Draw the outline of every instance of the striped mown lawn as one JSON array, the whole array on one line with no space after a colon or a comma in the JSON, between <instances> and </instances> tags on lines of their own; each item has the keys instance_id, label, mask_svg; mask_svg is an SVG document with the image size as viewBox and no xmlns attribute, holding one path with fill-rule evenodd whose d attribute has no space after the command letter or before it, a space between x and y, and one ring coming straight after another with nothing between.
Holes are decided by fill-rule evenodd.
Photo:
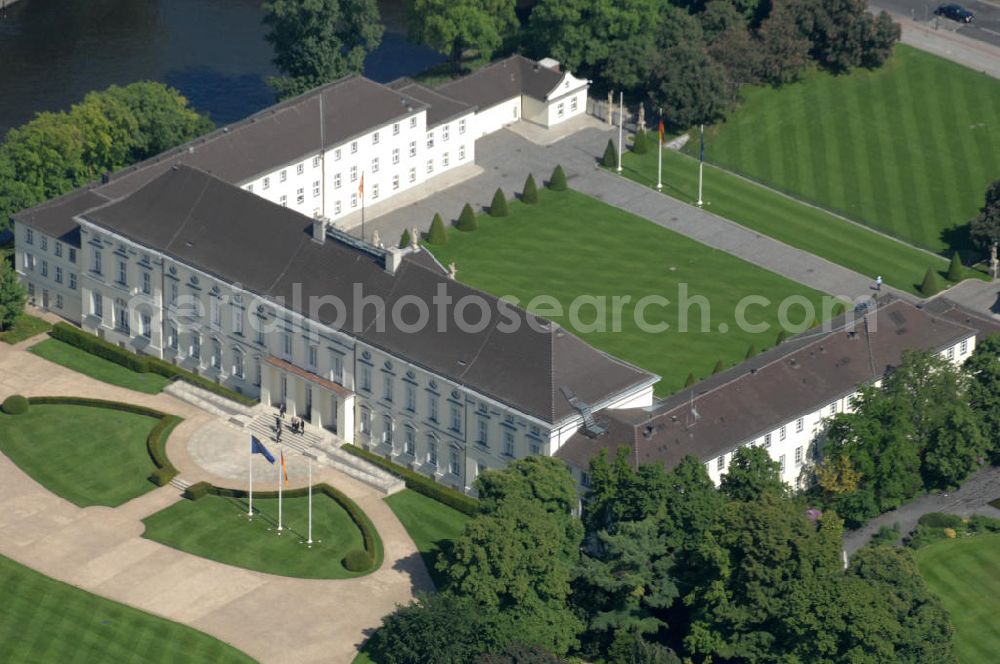
<instances>
[{"instance_id":1,"label":"striped mown lawn","mask_svg":"<svg viewBox=\"0 0 1000 664\"><path fill-rule=\"evenodd\" d=\"M788 322L799 325L829 317L824 308L832 309L835 303L821 293L576 191L555 192L540 190L540 203L530 206L516 200L510 204L510 216L498 219L481 214L477 231L464 233L452 227L446 245L428 247L443 265L455 261L459 280L500 297L513 296L523 305L565 327L599 349L663 376L655 391L663 397L684 387L689 372L697 379L710 375L718 360L728 367L744 360L752 345L758 350L774 345L780 330L779 320L783 302L792 296L801 304L789 307ZM759 331L739 323L741 302L748 296L764 297L770 304L750 307L748 320L765 324ZM551 306L531 301L540 296L555 298L563 315L550 313ZM601 316L580 295L605 304ZM647 296L667 298L667 303L650 303ZM626 298L618 308L620 316L615 315L614 298ZM691 305L696 298L708 306ZM651 326L663 324L670 327L657 329Z\"/></svg>"},{"instance_id":2,"label":"striped mown lawn","mask_svg":"<svg viewBox=\"0 0 1000 664\"><path fill-rule=\"evenodd\" d=\"M1000 178L1000 80L901 44L883 69L872 71L861 69L839 76L818 72L808 74L803 81L780 88L756 87L744 89L745 102L725 123L706 131L706 159L939 253L969 248L961 228L979 211L987 184ZM689 154L697 155L697 141L688 145Z\"/></svg>"},{"instance_id":3,"label":"striped mown lawn","mask_svg":"<svg viewBox=\"0 0 1000 664\"><path fill-rule=\"evenodd\" d=\"M148 394L157 394L167 385L168 380L162 376L152 373L140 373L87 352L57 339L49 338L29 348L29 352L60 365L106 383Z\"/></svg>"},{"instance_id":4,"label":"striped mown lawn","mask_svg":"<svg viewBox=\"0 0 1000 664\"><path fill-rule=\"evenodd\" d=\"M961 664L994 664L1000 653L1000 560L1000 534L984 534L973 537L935 542L918 551L917 562L920 572L930 588L942 601L949 613L956 630L955 640L957 653Z\"/></svg>"},{"instance_id":5,"label":"striped mown lawn","mask_svg":"<svg viewBox=\"0 0 1000 664\"><path fill-rule=\"evenodd\" d=\"M444 579L435 567L437 556L446 542L452 541L462 533L470 517L440 502L409 489L405 489L384 499L403 525L420 552L426 566L436 585L440 587Z\"/></svg>"},{"instance_id":6,"label":"striped mown lawn","mask_svg":"<svg viewBox=\"0 0 1000 664\"><path fill-rule=\"evenodd\" d=\"M212 637L184 626L97 596L40 574L0 555L0 586L3 590L0 605L0 661L10 664L50 662L93 662L149 664L187 662L211 662L215 664L254 661L234 648Z\"/></svg>"}]
</instances>

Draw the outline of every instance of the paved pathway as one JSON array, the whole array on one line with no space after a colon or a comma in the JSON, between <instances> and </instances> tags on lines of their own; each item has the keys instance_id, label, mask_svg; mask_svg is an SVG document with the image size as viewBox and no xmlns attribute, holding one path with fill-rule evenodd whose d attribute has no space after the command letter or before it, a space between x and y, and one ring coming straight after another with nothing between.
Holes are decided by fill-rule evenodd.
<instances>
[{"instance_id":1,"label":"paved pathway","mask_svg":"<svg viewBox=\"0 0 1000 664\"><path fill-rule=\"evenodd\" d=\"M487 208L498 185L510 194L521 190L526 175L531 171L540 187L557 163L562 165L572 188L711 246L821 291L840 296L861 297L872 293L872 275L862 275L758 233L713 214L596 167L596 160L601 155L609 137L616 132L591 119L586 127L558 142L547 146L538 145L509 130L501 131L478 140L476 146L477 161L484 173L435 195L372 221L369 226L379 229L382 237L397 237L404 227L416 225L423 230L427 228L434 213L440 211L446 220L456 220L466 201L478 209ZM902 292L893 291L901 297L912 298Z\"/></svg>"},{"instance_id":2,"label":"paved pathway","mask_svg":"<svg viewBox=\"0 0 1000 664\"><path fill-rule=\"evenodd\" d=\"M866 544L881 527L899 524L902 536L906 535L916 527L919 517L930 512L942 512L966 516L978 513L1000 519L1000 511L987 503L1000 497L1000 467L990 467L980 471L968 479L959 490L951 493L934 493L923 496L912 502L877 517L860 529L846 533L844 539L845 548L849 555Z\"/></svg>"},{"instance_id":3,"label":"paved pathway","mask_svg":"<svg viewBox=\"0 0 1000 664\"><path fill-rule=\"evenodd\" d=\"M180 500L177 490L169 486L155 490L114 509L102 507L79 508L49 493L0 453L0 553L50 576L113 600L186 624L226 641L262 662L351 662L363 640L397 604L409 602L415 590L432 588L425 566L407 533L377 492L329 468L316 468L316 480L332 483L356 501L375 523L385 546L385 562L377 572L356 579L323 581L285 578L232 567L193 556L142 538L142 518ZM139 403L187 418L169 439L171 448L185 445L187 437L213 417L167 395L142 395L102 383L55 365L23 350L37 339L13 347L0 343L0 399L14 392L30 395L80 395ZM182 471L188 481L200 480L196 466L186 464Z\"/></svg>"}]
</instances>

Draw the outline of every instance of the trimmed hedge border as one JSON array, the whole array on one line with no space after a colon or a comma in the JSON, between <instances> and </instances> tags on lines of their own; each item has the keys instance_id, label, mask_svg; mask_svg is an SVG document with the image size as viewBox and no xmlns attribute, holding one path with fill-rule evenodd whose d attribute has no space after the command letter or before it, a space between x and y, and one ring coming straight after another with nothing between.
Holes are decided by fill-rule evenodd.
<instances>
[{"instance_id":1,"label":"trimmed hedge border","mask_svg":"<svg viewBox=\"0 0 1000 664\"><path fill-rule=\"evenodd\" d=\"M405 481L406 487L440 502L469 516L475 516L479 510L479 500L440 484L434 480L410 469L388 460L378 455L351 444L344 444L340 448L351 454L369 461Z\"/></svg>"},{"instance_id":2,"label":"trimmed hedge border","mask_svg":"<svg viewBox=\"0 0 1000 664\"><path fill-rule=\"evenodd\" d=\"M364 549L372 561L369 570L350 570L353 571L374 571L382 565L384 557L383 543L373 523L365 512L347 495L326 483L312 485L313 489L336 501L347 513L362 533ZM247 490L218 487L202 480L191 485L184 492L184 497L195 501L209 495L234 498L248 498ZM308 493L308 486L283 491L283 496L291 498L307 497ZM255 491L253 496L265 499L277 499L278 491Z\"/></svg>"},{"instance_id":3,"label":"trimmed hedge border","mask_svg":"<svg viewBox=\"0 0 1000 664\"><path fill-rule=\"evenodd\" d=\"M33 405L71 405L109 409L151 417L159 420L150 431L146 440L147 451L153 463L156 467L149 477L150 481L159 486L167 485L179 472L168 459L165 449L166 443L174 428L182 422L183 418L139 405L80 397L29 397L28 402Z\"/></svg>"},{"instance_id":4,"label":"trimmed hedge border","mask_svg":"<svg viewBox=\"0 0 1000 664\"><path fill-rule=\"evenodd\" d=\"M88 333L67 323L61 322L54 325L49 332L49 336L91 354L139 373L154 373L169 379L181 380L246 406L256 405L257 400L225 387L213 381L178 367L159 358L142 356L122 348Z\"/></svg>"}]
</instances>

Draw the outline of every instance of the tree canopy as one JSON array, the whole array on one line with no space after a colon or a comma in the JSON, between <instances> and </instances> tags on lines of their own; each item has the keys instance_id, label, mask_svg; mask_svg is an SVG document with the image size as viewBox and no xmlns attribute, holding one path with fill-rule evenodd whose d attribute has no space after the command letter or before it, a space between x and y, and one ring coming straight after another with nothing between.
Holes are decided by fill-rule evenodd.
<instances>
[{"instance_id":1,"label":"tree canopy","mask_svg":"<svg viewBox=\"0 0 1000 664\"><path fill-rule=\"evenodd\" d=\"M269 80L280 99L296 95L349 74L361 72L367 55L379 46L384 32L376 0L266 0L262 7L264 14L263 22L269 28L265 37L272 46L275 54L273 61L283 76Z\"/></svg>"},{"instance_id":2,"label":"tree canopy","mask_svg":"<svg viewBox=\"0 0 1000 664\"><path fill-rule=\"evenodd\" d=\"M13 324L23 311L27 294L25 289L18 281L16 273L6 260L0 260L0 331L6 330Z\"/></svg>"},{"instance_id":3,"label":"tree canopy","mask_svg":"<svg viewBox=\"0 0 1000 664\"><path fill-rule=\"evenodd\" d=\"M515 0L408 0L408 19L411 36L415 40L447 56L454 70L460 70L463 57L467 49L474 49L480 58L488 61L501 46L506 38L515 33L519 25L515 12Z\"/></svg>"},{"instance_id":4,"label":"tree canopy","mask_svg":"<svg viewBox=\"0 0 1000 664\"><path fill-rule=\"evenodd\" d=\"M986 191L984 204L979 213L970 223L970 233L973 243L984 250L988 249L991 245L1000 244L1000 179L990 184Z\"/></svg>"}]
</instances>

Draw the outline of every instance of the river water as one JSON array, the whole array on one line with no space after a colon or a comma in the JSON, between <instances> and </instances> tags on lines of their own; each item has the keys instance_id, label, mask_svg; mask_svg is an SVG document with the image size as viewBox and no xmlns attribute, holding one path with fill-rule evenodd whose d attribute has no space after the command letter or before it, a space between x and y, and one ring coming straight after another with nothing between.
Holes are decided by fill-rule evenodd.
<instances>
[{"instance_id":1,"label":"river water","mask_svg":"<svg viewBox=\"0 0 1000 664\"><path fill-rule=\"evenodd\" d=\"M143 79L159 80L179 89L199 111L208 112L217 124L228 124L274 102L274 98L264 79L276 73L261 21L260 0L20 0L0 12L0 134L30 119L38 111L65 109L90 91ZM387 29L381 45L366 61L365 75L382 82L417 73L444 59L439 54L408 42L402 20L401 0L379 2Z\"/></svg>"}]
</instances>

